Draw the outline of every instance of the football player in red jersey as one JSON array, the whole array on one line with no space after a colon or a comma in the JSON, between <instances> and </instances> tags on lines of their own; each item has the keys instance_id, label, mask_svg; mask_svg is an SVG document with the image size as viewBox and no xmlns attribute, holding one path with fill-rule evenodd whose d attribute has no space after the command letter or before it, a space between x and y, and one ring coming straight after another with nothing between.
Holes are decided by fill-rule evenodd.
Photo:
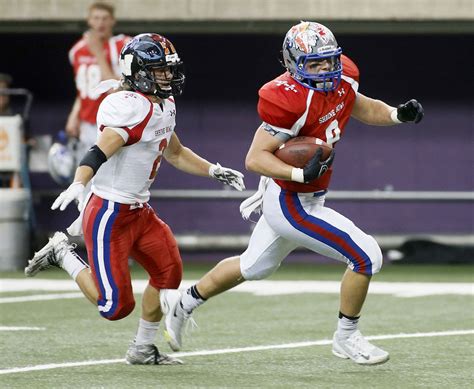
<instances>
[{"instance_id":1,"label":"football player in red jersey","mask_svg":"<svg viewBox=\"0 0 474 389\"><path fill-rule=\"evenodd\" d=\"M323 25L313 22L301 22L290 29L284 39L282 54L285 73L264 85L259 91L258 112L263 122L256 132L246 158L246 168L263 176L256 194L241 204L242 215L246 218L254 211L263 211L250 239L248 248L242 255L221 261L195 285L182 294L171 290L162 294L162 305L169 308L165 321L167 340L173 350L179 350L182 344L181 331L193 310L210 298L247 280L263 279L271 275L290 252L300 245L323 255L346 263L348 267L342 279L339 319L333 340L333 353L338 357L369 365L387 362L390 356L387 352L369 343L358 330L358 322L371 277L382 268L382 253L375 239L355 226L353 222L337 212L324 206L324 198L330 182L334 150L326 160L321 160L321 153L317 151L304 168L295 168L276 158L274 152L288 139L298 136L316 137L334 146L344 134L344 129L350 117L371 125L388 126L406 122L419 122L423 117L423 108L415 99L394 108L381 101L367 97L359 92L359 72L357 67L342 51L331 31Z\"/></svg>"},{"instance_id":2,"label":"football player in red jersey","mask_svg":"<svg viewBox=\"0 0 474 389\"><path fill-rule=\"evenodd\" d=\"M119 55L123 47L131 38L122 34L113 36L113 29L116 22L114 6L105 2L93 2L89 7L87 21L89 28L80 40L73 45L69 52L69 59L74 72L77 95L66 123L66 131L68 136L80 139L78 160L85 151L95 144L97 136L96 117L100 103L106 97L107 93L97 94L94 89L103 80L120 79L119 60Z\"/></svg>"}]
</instances>

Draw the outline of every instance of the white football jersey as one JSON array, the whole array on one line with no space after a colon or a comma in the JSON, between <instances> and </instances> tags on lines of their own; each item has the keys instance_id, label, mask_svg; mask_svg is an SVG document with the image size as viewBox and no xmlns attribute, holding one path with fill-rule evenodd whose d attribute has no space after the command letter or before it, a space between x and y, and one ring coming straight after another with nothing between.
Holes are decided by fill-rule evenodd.
<instances>
[{"instance_id":1,"label":"white football jersey","mask_svg":"<svg viewBox=\"0 0 474 389\"><path fill-rule=\"evenodd\" d=\"M92 181L92 192L102 198L125 204L143 203L148 201L150 197L149 189L155 177L161 161L162 155L169 142L175 127L175 120L176 110L173 97L166 99L160 104L153 103L144 96L138 93L129 91L121 91L107 96L100 105L97 117L98 134L102 131L104 127L109 127L115 130L127 143L122 147L101 166Z\"/></svg>"}]
</instances>

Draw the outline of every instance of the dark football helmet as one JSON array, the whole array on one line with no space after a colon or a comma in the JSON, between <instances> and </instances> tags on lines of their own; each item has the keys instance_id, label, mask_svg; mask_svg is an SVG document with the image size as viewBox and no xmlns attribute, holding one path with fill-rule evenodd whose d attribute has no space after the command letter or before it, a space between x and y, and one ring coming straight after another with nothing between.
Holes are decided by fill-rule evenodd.
<instances>
[{"instance_id":1,"label":"dark football helmet","mask_svg":"<svg viewBox=\"0 0 474 389\"><path fill-rule=\"evenodd\" d=\"M183 63L180 59L173 44L166 38L158 34L152 33L145 33L136 36L128 43L123 48L120 55L120 69L125 82L134 90L142 93L155 95L161 98L167 98L171 96L178 96L182 94L185 81L185 77ZM169 71L170 77L156 80L152 69L161 69Z\"/></svg>"},{"instance_id":2,"label":"dark football helmet","mask_svg":"<svg viewBox=\"0 0 474 389\"><path fill-rule=\"evenodd\" d=\"M342 65L340 57L343 50L338 45L333 33L326 26L313 22L300 22L289 30L285 37L282 50L283 64L295 80L306 87L314 90L327 92L335 89L339 86L342 73ZM328 60L331 66L331 70L316 74L312 73L306 71L306 63L313 60Z\"/></svg>"}]
</instances>

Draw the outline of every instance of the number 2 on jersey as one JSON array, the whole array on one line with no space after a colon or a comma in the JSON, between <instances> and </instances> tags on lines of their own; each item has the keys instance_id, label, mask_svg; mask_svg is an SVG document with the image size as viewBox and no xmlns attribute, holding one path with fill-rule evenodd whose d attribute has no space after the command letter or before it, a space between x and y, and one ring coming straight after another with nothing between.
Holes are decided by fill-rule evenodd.
<instances>
[{"instance_id":1,"label":"number 2 on jersey","mask_svg":"<svg viewBox=\"0 0 474 389\"><path fill-rule=\"evenodd\" d=\"M161 141L159 145L159 154L155 160L153 164L149 179L153 180L156 177L158 169L160 165L164 149L168 146L168 142L166 138L162 140Z\"/></svg>"}]
</instances>

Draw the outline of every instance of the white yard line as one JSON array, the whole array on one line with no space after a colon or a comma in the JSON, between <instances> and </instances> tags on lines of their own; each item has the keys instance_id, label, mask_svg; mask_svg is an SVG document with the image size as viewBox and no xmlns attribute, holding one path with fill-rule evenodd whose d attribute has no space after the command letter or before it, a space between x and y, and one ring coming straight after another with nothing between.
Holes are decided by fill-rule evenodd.
<instances>
[{"instance_id":1,"label":"white yard line","mask_svg":"<svg viewBox=\"0 0 474 389\"><path fill-rule=\"evenodd\" d=\"M73 280L64 280L38 279L0 279L0 292L56 292L49 293L18 296L0 297L0 303L14 303L31 301L78 298L82 297L78 287ZM455 295L474 296L474 283L394 282L384 282L372 281L368 292L372 295L391 295L395 297L408 298L441 295ZM340 290L340 281L335 281L271 280L264 280L256 282L246 282L234 288L228 292L249 293L259 296L266 296L285 295L307 293L338 294ZM134 280L132 283L134 292L138 294L143 293L148 281L144 280ZM184 289L196 283L196 280L183 280L179 289ZM57 293L59 292L70 292L68 293Z\"/></svg>"},{"instance_id":2,"label":"white yard line","mask_svg":"<svg viewBox=\"0 0 474 389\"><path fill-rule=\"evenodd\" d=\"M332 345L332 340L326 340L311 341L273 345L267 345L248 347L235 348L211 350L205 350L190 352L185 352L168 354L177 357L184 357L201 356L225 354L258 351L277 349L286 349L316 346ZM88 366L121 363L125 363L125 359L106 359L104 360L98 360L75 362L50 364L4 369L0 370L0 375L4 374L21 373L34 371L83 366ZM391 334L365 337L369 340L404 339L409 338L438 337L447 336L451 336L470 335L474 334L474 329L470 330L458 330L438 332L418 333L409 333Z\"/></svg>"},{"instance_id":3,"label":"white yard line","mask_svg":"<svg viewBox=\"0 0 474 389\"><path fill-rule=\"evenodd\" d=\"M47 328L41 327L14 327L0 326L0 331L41 331L46 329Z\"/></svg>"},{"instance_id":4,"label":"white yard line","mask_svg":"<svg viewBox=\"0 0 474 389\"><path fill-rule=\"evenodd\" d=\"M80 292L74 292L70 293L60 293L48 294L30 295L10 297L6 297L0 298L0 303L15 303L33 301L55 300L60 299L71 299L82 298L85 296Z\"/></svg>"}]
</instances>

